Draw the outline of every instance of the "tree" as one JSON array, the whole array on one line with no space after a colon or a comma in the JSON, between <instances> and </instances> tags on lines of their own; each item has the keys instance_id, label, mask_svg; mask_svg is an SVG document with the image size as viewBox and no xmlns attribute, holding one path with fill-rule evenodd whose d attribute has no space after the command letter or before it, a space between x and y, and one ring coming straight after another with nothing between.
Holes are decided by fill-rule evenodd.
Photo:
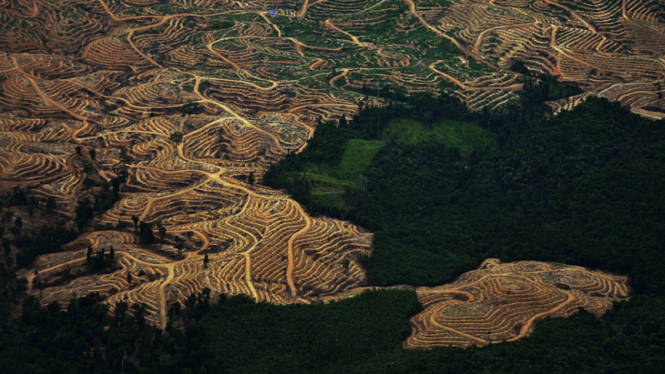
<instances>
[{"instance_id":1,"label":"tree","mask_svg":"<svg viewBox=\"0 0 665 374\"><path fill-rule=\"evenodd\" d=\"M19 230L21 230L23 224L22 219L19 215L15 220L14 222L14 226Z\"/></svg>"},{"instance_id":2,"label":"tree","mask_svg":"<svg viewBox=\"0 0 665 374\"><path fill-rule=\"evenodd\" d=\"M130 286L132 282L133 281L133 277L131 273L131 272L128 271L127 276L127 281Z\"/></svg>"},{"instance_id":3,"label":"tree","mask_svg":"<svg viewBox=\"0 0 665 374\"><path fill-rule=\"evenodd\" d=\"M120 178L116 176L116 178L111 179L111 183L112 191L111 199L112 203L115 203L119 198L119 192L121 183L122 183Z\"/></svg>"},{"instance_id":4,"label":"tree","mask_svg":"<svg viewBox=\"0 0 665 374\"><path fill-rule=\"evenodd\" d=\"M90 149L89 154L92 161L95 161L96 157L96 150L94 149Z\"/></svg>"},{"instance_id":5,"label":"tree","mask_svg":"<svg viewBox=\"0 0 665 374\"><path fill-rule=\"evenodd\" d=\"M176 302L170 306L168 312L169 319L173 319L181 314L181 304L178 302Z\"/></svg>"},{"instance_id":6,"label":"tree","mask_svg":"<svg viewBox=\"0 0 665 374\"><path fill-rule=\"evenodd\" d=\"M166 232L166 228L160 224L159 227L159 233L161 242L163 242L167 231Z\"/></svg>"},{"instance_id":7,"label":"tree","mask_svg":"<svg viewBox=\"0 0 665 374\"><path fill-rule=\"evenodd\" d=\"M114 312L116 319L120 319L124 317L129 308L128 304L124 301L120 301L116 303Z\"/></svg>"},{"instance_id":8,"label":"tree","mask_svg":"<svg viewBox=\"0 0 665 374\"><path fill-rule=\"evenodd\" d=\"M139 225L139 233L140 239L142 244L152 244L154 241L153 225L152 223L148 223L141 221Z\"/></svg>"},{"instance_id":9,"label":"tree","mask_svg":"<svg viewBox=\"0 0 665 374\"><path fill-rule=\"evenodd\" d=\"M180 250L184 248L184 239L177 235L176 234L174 238L176 243L175 247Z\"/></svg>"},{"instance_id":10,"label":"tree","mask_svg":"<svg viewBox=\"0 0 665 374\"><path fill-rule=\"evenodd\" d=\"M82 152L82 147L80 146L76 146L75 149L77 155L80 156L81 156Z\"/></svg>"},{"instance_id":11,"label":"tree","mask_svg":"<svg viewBox=\"0 0 665 374\"><path fill-rule=\"evenodd\" d=\"M89 245L87 250L86 257L86 261L88 265L90 265L92 261L93 250L91 246Z\"/></svg>"},{"instance_id":12,"label":"tree","mask_svg":"<svg viewBox=\"0 0 665 374\"><path fill-rule=\"evenodd\" d=\"M115 252L113 246L110 247L109 256L110 260L113 260L114 258Z\"/></svg>"},{"instance_id":13,"label":"tree","mask_svg":"<svg viewBox=\"0 0 665 374\"><path fill-rule=\"evenodd\" d=\"M179 144L182 142L183 138L183 134L179 132L173 132L169 137L170 140L177 144Z\"/></svg>"},{"instance_id":14,"label":"tree","mask_svg":"<svg viewBox=\"0 0 665 374\"><path fill-rule=\"evenodd\" d=\"M248 183L253 186L255 182L255 177L253 172L250 172L249 176L248 177Z\"/></svg>"},{"instance_id":15,"label":"tree","mask_svg":"<svg viewBox=\"0 0 665 374\"><path fill-rule=\"evenodd\" d=\"M93 212L94 214L93 208L89 199L88 198L84 198L79 201L75 211L76 213L76 221L78 229L81 230L85 227L89 220L93 218Z\"/></svg>"},{"instance_id":16,"label":"tree","mask_svg":"<svg viewBox=\"0 0 665 374\"><path fill-rule=\"evenodd\" d=\"M181 113L183 117L186 115L196 114L200 113L201 109L199 103L195 102L189 102L191 103L184 104L181 108Z\"/></svg>"},{"instance_id":17,"label":"tree","mask_svg":"<svg viewBox=\"0 0 665 374\"><path fill-rule=\"evenodd\" d=\"M55 199L52 197L48 197L46 200L45 205L45 209L47 213L52 213L55 207Z\"/></svg>"},{"instance_id":18,"label":"tree","mask_svg":"<svg viewBox=\"0 0 665 374\"><path fill-rule=\"evenodd\" d=\"M87 164L83 167L82 171L83 173L88 174L92 174L94 170L94 169L91 164Z\"/></svg>"},{"instance_id":19,"label":"tree","mask_svg":"<svg viewBox=\"0 0 665 374\"><path fill-rule=\"evenodd\" d=\"M137 324L141 326L145 324L145 318L144 314L145 314L146 305L142 303L142 304L135 303L132 307L134 310L134 314Z\"/></svg>"},{"instance_id":20,"label":"tree","mask_svg":"<svg viewBox=\"0 0 665 374\"><path fill-rule=\"evenodd\" d=\"M138 229L139 217L135 215L132 215L131 219L132 219L134 226L135 231L138 232Z\"/></svg>"},{"instance_id":21,"label":"tree","mask_svg":"<svg viewBox=\"0 0 665 374\"><path fill-rule=\"evenodd\" d=\"M204 262L204 268L206 268L206 270L210 261L207 253L204 257L203 264Z\"/></svg>"}]
</instances>

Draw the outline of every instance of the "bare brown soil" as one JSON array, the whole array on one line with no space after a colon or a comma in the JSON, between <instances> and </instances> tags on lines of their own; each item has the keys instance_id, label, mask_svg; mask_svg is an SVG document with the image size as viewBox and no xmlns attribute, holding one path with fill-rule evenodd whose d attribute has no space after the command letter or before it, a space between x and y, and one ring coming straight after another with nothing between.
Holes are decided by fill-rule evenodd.
<instances>
[{"instance_id":1,"label":"bare brown soil","mask_svg":"<svg viewBox=\"0 0 665 374\"><path fill-rule=\"evenodd\" d=\"M370 253L372 235L347 223L327 218L312 218L288 195L259 185L265 170L288 152L302 149L313 132L317 120L351 112L357 105L295 82L282 81L264 69L270 65L230 46L235 42L257 51L268 49L276 53L275 66L304 62L304 51L342 49L310 46L293 38L281 38L281 30L266 17L263 3L244 13L256 18L227 30L235 37L200 29L217 16L241 13L238 6L209 3L210 11L201 10L162 15L148 7L139 15L122 15L128 9L119 2L96 1L92 2L32 2L23 10L21 2L0 3L0 19L10 21L12 40L3 40L0 58L0 137L0 181L3 187L29 186L36 199L56 198L56 213L71 221L77 201L86 196L94 202L101 187L82 190L83 181L90 178L99 185L125 170L130 174L117 203L91 222L92 229L67 247L67 251L38 257L33 268L21 271L29 282L29 292L39 296L43 304L55 301L65 304L73 297L99 291L113 308L116 302L146 303L149 321L165 327L167 306L207 287L214 294L247 294L257 300L278 303L309 302L362 285L367 277L356 259ZM72 51L49 51L47 46L18 44L22 28L53 29L58 17L72 21L73 34L52 34L43 38L53 45L69 40ZM168 232L165 238L150 246L141 245L133 228L132 215L143 221L162 224ZM86 275L86 250L89 244L95 252L115 248L114 267L101 274ZM199 103L201 114L180 116L180 108L187 102ZM187 19L195 19L200 41L194 44L194 30L184 26ZM185 135L179 145L168 138L176 131ZM253 173L258 183L249 185L248 174ZM202 261L206 253L211 258L207 269ZM76 155L75 146L83 147L81 156ZM351 260L347 270L342 265L345 259ZM93 171L83 172L87 164Z\"/></svg>"},{"instance_id":2,"label":"bare brown soil","mask_svg":"<svg viewBox=\"0 0 665 374\"><path fill-rule=\"evenodd\" d=\"M407 93L438 92L443 84L472 109L497 108L514 99L521 86L519 74L506 70L514 60L523 60L529 68L586 86L587 93L552 104L557 110L571 108L592 93L630 104L634 111L656 119L664 114L660 92L663 67L662 13L647 1L599 2L578 11L571 2L551 1L528 3L466 0L444 9L436 2L408 0L368 2L349 0L227 2L219 0L184 1L62 0L0 0L0 190L5 191L15 186L28 187L36 199L55 198L54 215L74 225L76 203L85 196L95 202L104 184L126 170L129 176L114 207L98 213L87 232L62 252L42 256L21 273L29 280L29 292L40 297L43 304L55 301L66 304L72 297L98 291L112 307L118 301L147 303L150 321L165 326L167 306L207 287L215 294L246 294L259 301L284 303L326 300L359 292L367 278L357 258L371 253L371 234L349 223L327 218L312 218L288 195L260 185L268 166L289 153L304 149L318 122L353 115L364 95L356 92L365 85L389 84ZM88 244L96 251L114 246L116 261L112 269L102 274L86 275L85 252ZM140 245L131 217L166 227L167 237L150 246ZM423 34L451 41L450 58L427 57ZM387 22L401 35L421 35L398 44L367 31ZM314 37L302 41L293 31L302 26L306 22ZM183 116L180 112L185 103L198 103L201 113ZM269 16L266 9L280 6L279 17ZM178 145L169 137L176 132L184 135ZM91 180L97 185L86 191L83 185ZM254 173L256 184L248 184L249 173ZM203 263L205 253L211 259L207 269Z\"/></svg>"},{"instance_id":3,"label":"bare brown soil","mask_svg":"<svg viewBox=\"0 0 665 374\"><path fill-rule=\"evenodd\" d=\"M405 348L429 348L437 346L479 346L506 341L514 341L528 336L534 329L537 321L550 317L565 317L575 313L581 308L600 316L612 307L613 302L627 300L629 294L627 278L562 264L524 261L505 264L496 259L488 259L476 270L464 274L451 284L432 288L422 287L415 290L425 310L411 319L412 334L404 343Z\"/></svg>"},{"instance_id":4,"label":"bare brown soil","mask_svg":"<svg viewBox=\"0 0 665 374\"><path fill-rule=\"evenodd\" d=\"M665 66L662 57L665 52L665 13L656 1L646 0L596 1L585 3L567 0L547 0L539 2L526 2L511 0L463 0L445 9L437 5L415 6L411 0L405 0L423 24L449 39L468 55L485 64L506 70L516 61L523 61L530 70L558 77L560 81L581 85L586 92L584 96L552 104L556 111L571 108L589 95L598 95L629 105L635 113L651 118L663 118L665 104L662 98L662 83L665 77ZM639 82L641 89L635 90L632 82Z\"/></svg>"}]
</instances>

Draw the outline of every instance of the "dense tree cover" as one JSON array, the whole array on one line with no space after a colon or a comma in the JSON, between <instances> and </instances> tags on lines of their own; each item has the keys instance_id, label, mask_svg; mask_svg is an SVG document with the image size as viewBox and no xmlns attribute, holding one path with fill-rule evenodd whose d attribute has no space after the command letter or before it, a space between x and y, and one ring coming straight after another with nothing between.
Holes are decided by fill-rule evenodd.
<instances>
[{"instance_id":1,"label":"dense tree cover","mask_svg":"<svg viewBox=\"0 0 665 374\"><path fill-rule=\"evenodd\" d=\"M302 170L310 162L331 163L351 139L367 139L373 135L366 125L378 117L380 122L392 113L385 109L364 110L344 128L329 123L302 154L290 156L270 170L265 179L275 187L287 189L313 213L347 218L375 232L374 254L366 261L370 282L375 285L399 284L434 285L445 283L489 257L498 257L505 261L528 260L556 261L629 275L636 299L624 304L600 322L586 315L539 325L535 337L516 344L504 344L483 350L456 351L453 359L441 350L415 354L430 358L412 361L399 354L403 372L437 372L436 365L454 364L460 371L517 372L657 372L662 366L665 343L659 309L665 304L665 254L661 235L665 230L665 200L658 187L665 184L665 122L642 119L616 103L593 98L574 110L552 118L543 101L568 92L549 81L527 80L526 92L521 101L499 113L465 114L456 118L473 122L497 134L495 148L478 150L465 159L454 149L447 149L434 142L412 145L390 140L363 173L363 188L348 188L343 197L345 209L311 194L311 184L292 179L308 179ZM366 371L389 372L380 359L367 362ZM536 363L540 356L557 363L552 369ZM497 362L493 353L501 351L506 355ZM418 104L408 101L405 106L418 109ZM383 118L371 111L383 111ZM320 134L328 139L316 139Z\"/></svg>"},{"instance_id":2,"label":"dense tree cover","mask_svg":"<svg viewBox=\"0 0 665 374\"><path fill-rule=\"evenodd\" d=\"M5 267L7 265L3 264L0 267L0 319L4 320L8 318L13 307L20 299L23 294L24 287L26 282L25 279L17 279L16 274Z\"/></svg>"},{"instance_id":3,"label":"dense tree cover","mask_svg":"<svg viewBox=\"0 0 665 374\"><path fill-rule=\"evenodd\" d=\"M22 318L14 319L3 317L0 321L0 365L6 372L33 373L400 373L657 373L665 366L665 315L661 312L665 305L663 298L639 296L630 302L620 304L601 320L585 312L566 319L554 319L541 322L532 336L521 341L467 349L444 347L429 350L407 351L400 346L410 332L408 318L420 309L417 299L412 291L387 290L366 292L357 297L327 304L281 306L256 302L244 296L221 299L211 306L209 293L206 289L201 295L193 295L186 301L184 311L177 302L169 309L169 323L164 332L146 324L143 315L146 306L119 303L117 316L108 316L108 306L99 303L99 298L93 295L73 300L64 311L54 304L41 309L33 298L25 299Z\"/></svg>"},{"instance_id":4,"label":"dense tree cover","mask_svg":"<svg viewBox=\"0 0 665 374\"><path fill-rule=\"evenodd\" d=\"M12 207L26 207L28 216L32 216L35 210L40 210L42 217L50 215L53 211L55 204L53 197L39 200L29 195L28 191L15 186L11 191L0 197L0 213L1 217L0 230L0 237L2 237L3 256L1 256L10 268L15 265L19 267L29 267L38 255L59 251L62 244L72 241L77 237L75 230L63 228L62 221L55 224L44 224L37 230L25 227L23 219L19 215L15 216ZM19 250L13 257L11 247L12 243ZM13 238L4 235L7 231L11 232ZM6 226L10 230L5 230Z\"/></svg>"},{"instance_id":5,"label":"dense tree cover","mask_svg":"<svg viewBox=\"0 0 665 374\"><path fill-rule=\"evenodd\" d=\"M665 131L662 123L642 119L607 101L591 100L584 107L551 120L538 129L511 136L498 150L472 155L468 162L447 161L428 146L415 147L389 146L376 158L374 166L367 171L368 191L351 198L357 208L351 217L377 232L375 256L369 260L370 280L373 266L382 273L374 276L374 283L416 282L437 283L450 280L457 273L453 267L446 275L440 267L425 264L438 263L478 263L487 257L500 257L506 260L526 259L564 262L630 274L635 288L662 289L664 273L653 264L665 263L660 235L663 231L663 198L657 187L665 182L665 170L661 164L665 153ZM414 278L395 275L410 268L409 262L414 262L411 273ZM440 274L428 276L422 266Z\"/></svg>"},{"instance_id":6,"label":"dense tree cover","mask_svg":"<svg viewBox=\"0 0 665 374\"><path fill-rule=\"evenodd\" d=\"M38 256L42 254L52 253L60 251L62 245L74 240L78 236L75 230L67 229L56 226L43 225L38 231L34 231L24 232L14 239L13 243L19 250L16 256L16 263L18 267L27 267L31 266L34 259Z\"/></svg>"},{"instance_id":7,"label":"dense tree cover","mask_svg":"<svg viewBox=\"0 0 665 374\"><path fill-rule=\"evenodd\" d=\"M488 257L498 257L507 261L526 260L557 261L629 274L636 289L656 292L663 287L663 272L657 264L665 263L660 232L665 232L663 217L665 203L657 187L665 182L665 170L662 165L665 154L665 128L662 123L643 119L606 100L591 99L580 107L549 120L541 105L539 118L519 114L537 112L528 104L516 106L500 117L465 116L496 129L499 144L495 149L479 150L464 159L456 149L447 149L434 142L412 145L391 141L377 154L364 172L362 188L349 188L345 194L345 217L375 232L375 252L367 261L370 283L377 285L406 283L435 285L450 281L462 271L471 269ZM335 163L345 143L361 135L368 136L363 126L376 114L362 110L358 125L354 119L344 130L327 123L302 154L289 156L266 175L266 181L277 187L289 189L312 213L342 216L339 206L311 195L311 183L299 183L308 176L297 173L309 162Z\"/></svg>"},{"instance_id":8,"label":"dense tree cover","mask_svg":"<svg viewBox=\"0 0 665 374\"><path fill-rule=\"evenodd\" d=\"M187 316L180 318L185 321L182 330L170 327L164 332L146 323L144 318L145 306L137 304L130 307L124 302L118 303L116 316L109 316L107 305L101 304L99 295L94 294L81 298L73 299L64 311L55 302L42 309L35 298L29 297L22 303L22 318L15 319L4 317L0 320L0 365L3 373L164 373L194 373L205 367L210 356L204 345L204 332ZM199 309L194 305L190 310L194 312Z\"/></svg>"},{"instance_id":9,"label":"dense tree cover","mask_svg":"<svg viewBox=\"0 0 665 374\"><path fill-rule=\"evenodd\" d=\"M639 297L630 303L623 303L603 321L585 312L567 319L555 319L541 322L532 337L518 342L497 344L489 347L464 349L444 347L430 350L406 351L401 348L402 341L411 332L404 316L416 312L418 305L413 292L389 290L365 293L358 297L327 305L301 305L279 306L264 304L255 305L251 300L232 299L214 308L203 321L209 332L211 352L215 354L214 361L219 372L240 373L516 373L655 373L660 371L665 363L665 350L662 344L665 334L662 326L665 318L660 311L665 305L662 299Z\"/></svg>"},{"instance_id":10,"label":"dense tree cover","mask_svg":"<svg viewBox=\"0 0 665 374\"><path fill-rule=\"evenodd\" d=\"M334 373L351 372L355 366L371 357L401 350L400 344L410 334L409 317L420 309L415 292L387 290L364 293L358 297L324 305L274 305L266 303L257 304L249 297L235 297L219 303L202 320L210 340L209 350L214 353L214 362L229 373L320 373L327 372Z\"/></svg>"}]
</instances>

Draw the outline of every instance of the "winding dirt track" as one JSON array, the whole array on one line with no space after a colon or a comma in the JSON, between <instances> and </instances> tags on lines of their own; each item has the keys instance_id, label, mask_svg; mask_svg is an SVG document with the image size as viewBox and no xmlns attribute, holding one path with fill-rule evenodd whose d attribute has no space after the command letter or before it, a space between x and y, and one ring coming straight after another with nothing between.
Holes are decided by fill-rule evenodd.
<instances>
[{"instance_id":1,"label":"winding dirt track","mask_svg":"<svg viewBox=\"0 0 665 374\"><path fill-rule=\"evenodd\" d=\"M494 87L490 86L476 87L470 87L451 75L436 69L436 65L445 62L442 60L438 60L429 65L429 69L438 74L442 76L448 80L461 88L466 91L488 91L500 89L501 90L506 90L517 91L522 90L523 84L521 83L504 86Z\"/></svg>"},{"instance_id":2,"label":"winding dirt track","mask_svg":"<svg viewBox=\"0 0 665 374\"><path fill-rule=\"evenodd\" d=\"M495 31L509 29L514 29L532 26L537 22L528 22L530 23L525 23L513 25L507 25L497 26L490 28L486 29L479 34L473 47L473 52L479 55L480 53L480 47L486 34Z\"/></svg>"},{"instance_id":3,"label":"winding dirt track","mask_svg":"<svg viewBox=\"0 0 665 374\"><path fill-rule=\"evenodd\" d=\"M333 24L330 20L331 19L326 19L324 22L325 25L331 29L338 32L343 34L349 37L353 42L354 43L360 47L366 47L371 46L371 43L360 42L358 38L355 36L341 29Z\"/></svg>"},{"instance_id":4,"label":"winding dirt track","mask_svg":"<svg viewBox=\"0 0 665 374\"><path fill-rule=\"evenodd\" d=\"M292 297L297 298L297 291L293 277L293 273L295 268L294 261L294 253L293 244L296 239L303 234L310 230L312 223L311 219L303 212L302 208L298 204L297 208L298 210L306 220L306 225L299 231L292 235L288 242L288 264L286 274L287 280Z\"/></svg>"},{"instance_id":5,"label":"winding dirt track","mask_svg":"<svg viewBox=\"0 0 665 374\"><path fill-rule=\"evenodd\" d=\"M238 37L222 38L206 42L206 49L214 56L227 63L249 80L223 78L217 76L207 77L178 68L173 69L193 77L193 94L202 105L220 108L223 113L184 135L182 144L169 146L168 134L161 128L150 129L131 127L95 132L88 115L68 107L44 92L31 74L24 71L16 58L11 55L14 66L2 72L16 71L25 77L41 100L81 122L82 126L70 133L71 140L83 147L84 154L89 159L90 142L137 137L150 137L166 148L177 169L165 168L161 162L131 163L126 166L133 177L158 173L168 180L191 174L204 176L204 180L166 193L144 192L129 194L101 218L102 222L128 222L131 215L136 215L141 221L158 222L163 219L181 219L176 212L164 214L163 207L178 201L186 203L203 190L212 189L222 196L226 194L243 194L248 197L242 208L227 218L206 216L200 223L166 224L171 235L190 235L197 238L197 247L178 259L163 256L134 244L136 239L114 240L111 233L94 234L86 238L96 251L113 243L121 269L101 276L94 275L42 290L43 302L58 301L66 302L69 297L91 289L104 293L115 292L108 300L111 305L116 301L147 302L150 314L148 319L165 327L168 304L174 301L174 293L184 297L201 289L197 274L206 274L203 283L218 293L248 293L258 301L265 300L276 302L310 302L313 297L300 294L301 283L317 282L326 290L336 290L326 283L347 282L347 287L365 281L360 267L341 277L330 273L344 273L334 256L324 262L315 259L314 264L326 272L320 280L306 275L308 279L300 281L295 273L303 274L302 265L295 265L296 252L304 245L331 249L326 237L306 237L315 223L300 206L285 195L261 186L251 187L230 177L235 170L263 172L267 165L227 166L201 157L192 157L190 146L231 123L236 123L268 144L270 151L279 157L287 153L286 144L300 152L307 145L303 140L312 137L315 128L295 114L313 107L355 109L354 105L325 103L295 106L285 115L306 131L306 137L294 144L286 143L279 134L268 130L230 104L205 95L200 89L202 81L245 86L249 89L270 94L280 85L279 81L263 77L220 53L214 45ZM162 16L117 17L103 0L98 0L111 19L119 23L149 19L158 21L149 25L126 28L126 40L130 48L155 68L165 68L140 49L134 40L137 34L166 24L169 20L181 17L207 17L230 12L219 12L205 15L185 13ZM37 261L38 274L26 273L31 293L37 291L32 287L36 278L46 285L62 271L70 271L84 265L85 259L81 250L75 259L59 260L60 255L48 255ZM256 234L258 221L252 217L259 208L265 210L271 207L289 210L295 225L286 220L275 228L274 236L288 234L283 243L273 243ZM341 240L333 239L333 252L340 252L335 256L346 256L348 252L369 252L368 234L359 235L357 228L342 232ZM142 105L125 96L108 93L88 84L69 78L67 83L86 89L98 98L122 102L127 109L142 112L157 108L173 108L179 105ZM204 251L222 240L208 222L218 221L232 236L233 245L228 254L211 254L212 262L209 271L200 271ZM279 289L269 290L267 285L281 283L281 279L266 279L266 273L278 255L264 253L281 245L286 256L282 276L285 287L283 296ZM302 57L306 49L336 52L342 48L310 46L292 37L283 37L281 29L261 12L255 12L277 32L277 38L293 43ZM78 172L74 166L75 154L67 157L67 171L38 179L34 183L47 183ZM128 272L146 272L149 276L128 284L123 280ZM108 181L107 171L92 161L97 174ZM242 270L239 274L234 266L239 255L243 258ZM318 230L338 223L325 221L317 223ZM83 58L90 56L91 48L83 48ZM267 230L261 222L258 226L259 232ZM260 279L255 279L254 272L261 272ZM316 285L308 287L318 293ZM357 278L349 283L344 278ZM241 140L230 138L231 144ZM158 279L143 284L152 277ZM268 85L253 83L265 81Z\"/></svg>"},{"instance_id":6,"label":"winding dirt track","mask_svg":"<svg viewBox=\"0 0 665 374\"><path fill-rule=\"evenodd\" d=\"M564 317L575 313L580 307L599 316L612 308L612 302L626 300L629 294L627 278L589 270L579 267L552 263L528 262L501 263L498 259L488 259L476 270L463 274L452 284L431 288L418 288L417 293L426 310L412 318L412 335L404 343L405 348L426 348L445 345L463 346L474 345L482 346L503 341L515 341L531 334L537 322L547 317Z\"/></svg>"},{"instance_id":7,"label":"winding dirt track","mask_svg":"<svg viewBox=\"0 0 665 374\"><path fill-rule=\"evenodd\" d=\"M453 43L457 48L468 56L473 57L477 61L485 64L495 69L500 70L498 66L486 61L482 56L468 49L463 46L454 38L443 32L437 28L429 24L417 10L416 5L413 0L402 0L406 2L409 7L411 12L420 22L424 26L438 35L447 39Z\"/></svg>"},{"instance_id":8,"label":"winding dirt track","mask_svg":"<svg viewBox=\"0 0 665 374\"><path fill-rule=\"evenodd\" d=\"M109 181L124 169L130 175L118 202L91 223L107 230L90 232L77 240L98 250L114 246L118 261L107 274L91 274L60 285L62 272L84 269L84 251L72 251L38 257L34 269L24 271L31 293L41 295L43 302L67 302L71 297L93 291L101 293L112 307L117 301L147 303L150 322L165 326L167 306L209 286L214 294L246 294L258 301L311 303L359 291L367 278L357 258L371 253L371 234L347 223L323 217L314 218L287 195L260 185L267 167L291 152L305 149L319 119L327 120L354 114L363 95L356 92L363 82L388 81L408 93L437 90L442 79L453 82L452 93L463 98L472 110L497 107L510 100L521 87L518 75L505 69L514 58L540 63L563 80L581 80L578 67L597 70L600 81L605 78L602 95L646 106L644 98L658 97L648 81L641 87L608 86L610 72L622 82L629 80L611 64L617 57L636 65L654 62L647 56L626 59L614 34L602 30L602 24L551 0L546 2L570 17L569 23L546 24L552 16L530 6L516 10L510 24L470 22L459 27L455 12L475 0L463 0L449 11L405 0L399 16L387 15L395 5L383 0L368 5L304 0L295 17L291 11L269 18L264 3L235 2L190 12L163 15L146 6L144 15L120 16L129 9L123 2L96 1L90 14L91 29L70 35L79 49L58 56L58 49L69 42L53 32L35 39L54 43L47 49L29 49L18 37L32 33L9 21L18 41L0 45L9 52L0 54L0 122L11 145L0 147L1 188L30 182L38 196L57 199L57 212L73 220L76 201L84 196L94 200L99 186L86 193L81 165L91 164L96 182ZM374 39L366 31L374 19L397 23L403 36L418 28L451 42L461 53L451 48L450 58L419 56L423 40L398 45ZM35 0L18 13L0 8L0 20L20 13L33 30L56 18L52 4ZM450 298L459 309L466 303L485 302L478 290L457 286L418 294ZM131 217L167 228L166 238L149 247L140 245ZM525 316L517 336L525 336L544 315L567 313L577 298ZM544 31L536 37L541 59L527 60L533 45L520 40L504 49L495 35L518 38L528 27ZM433 318L432 325L479 344L485 337ZM326 40L309 42L311 34L295 32L291 22L305 22ZM200 114L180 116L180 108L187 102L200 104ZM626 22L649 29L633 20L624 2L616 5ZM580 47L568 34L579 32L590 39ZM479 74L463 55L485 64ZM174 131L184 134L179 145L169 140ZM483 9L507 8L503 5L481 3ZM73 155L73 146L82 146L82 156ZM206 269L202 266L205 254L212 260ZM332 66L345 67L331 77ZM254 173L256 184L247 183L249 174ZM132 284L125 282L128 274L135 275ZM75 18L88 14L78 8ZM97 149L96 161L89 155ZM486 13L468 12L469 17ZM350 259L348 270L341 265ZM567 107L583 100L573 99Z\"/></svg>"}]
</instances>

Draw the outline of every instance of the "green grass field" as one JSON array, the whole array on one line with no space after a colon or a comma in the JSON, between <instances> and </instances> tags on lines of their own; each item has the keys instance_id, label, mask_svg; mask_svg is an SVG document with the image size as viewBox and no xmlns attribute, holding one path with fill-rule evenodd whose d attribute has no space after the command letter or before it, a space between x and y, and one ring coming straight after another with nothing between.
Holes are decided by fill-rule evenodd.
<instances>
[{"instance_id":1,"label":"green grass field","mask_svg":"<svg viewBox=\"0 0 665 374\"><path fill-rule=\"evenodd\" d=\"M434 140L439 142L446 147L459 149L462 156L466 157L475 150L493 147L495 135L473 124L455 121L441 121L429 126L427 126L418 121L411 119L399 119L390 122L383 131L382 136L386 139L412 145Z\"/></svg>"},{"instance_id":2,"label":"green grass field","mask_svg":"<svg viewBox=\"0 0 665 374\"><path fill-rule=\"evenodd\" d=\"M338 165L333 165L325 163L310 163L306 165L305 170L301 177L305 176L314 183L311 194L320 196L343 193L347 188L355 188L359 186L361 174L370 166L375 155L385 146L386 142L391 140L410 145L415 145L430 141L438 141L443 147L459 149L462 156L467 157L475 150L494 147L494 135L473 124L455 121L441 121L429 126L413 119L399 119L390 122L382 132L382 136L385 141L354 139L349 140L345 145L343 154Z\"/></svg>"}]
</instances>

